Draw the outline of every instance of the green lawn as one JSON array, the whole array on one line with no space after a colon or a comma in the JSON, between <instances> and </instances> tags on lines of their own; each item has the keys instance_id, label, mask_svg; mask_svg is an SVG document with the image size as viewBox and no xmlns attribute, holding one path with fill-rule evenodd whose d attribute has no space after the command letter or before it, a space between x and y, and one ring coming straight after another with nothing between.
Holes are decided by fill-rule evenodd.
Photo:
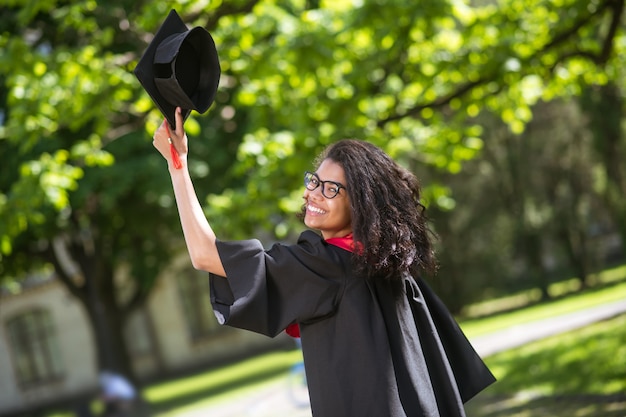
<instances>
[{"instance_id":1,"label":"green lawn","mask_svg":"<svg viewBox=\"0 0 626 417\"><path fill-rule=\"evenodd\" d=\"M522 347L497 354L486 359L488 365L499 381L479 395L468 407L468 416L483 417L508 417L541 416L566 417L585 416L592 417L626 417L626 327L626 314L592 325L579 330L548 338Z\"/></svg>"},{"instance_id":2,"label":"green lawn","mask_svg":"<svg viewBox=\"0 0 626 417\"><path fill-rule=\"evenodd\" d=\"M530 344L516 349L503 352L485 359L492 371L501 382L492 386L491 393L517 393L527 395L566 395L582 393L595 394L610 394L618 392L626 393L626 319L626 315L621 315L610 320Z\"/></svg>"},{"instance_id":3,"label":"green lawn","mask_svg":"<svg viewBox=\"0 0 626 417\"><path fill-rule=\"evenodd\" d=\"M468 417L525 417L542 416L567 417L625 417L626 411L626 315L592 325L576 331L556 336L486 358L487 363L499 381L469 403ZM156 417L173 417L184 410L207 407L286 377L287 370L302 357L298 350L274 352L239 362L233 365L162 383L150 385L144 389L144 395ZM474 306L467 310L483 317L461 319L461 326L470 338L504 329L508 327L626 298L626 266L606 271L596 278L597 285L588 290L567 295L575 286L572 281L556 284L550 288L551 295L560 296L554 301L537 303L533 291L516 294L504 300L494 300ZM68 413L56 413L46 417L69 417ZM518 310L497 313L514 304ZM522 309L524 303L532 305Z\"/></svg>"},{"instance_id":4,"label":"green lawn","mask_svg":"<svg viewBox=\"0 0 626 417\"><path fill-rule=\"evenodd\" d=\"M499 331L513 326L577 311L583 309L621 300L626 298L626 265L604 271L597 276L595 286L583 292L571 292L576 285L574 280L556 283L549 287L549 291L555 298L555 300L536 304L537 290L531 290L499 299L492 300L469 307L467 310L479 318L460 319L460 324L464 331L470 338ZM498 314L498 311L511 305L517 305L519 308L509 312ZM488 315L483 315L486 312L492 313Z\"/></svg>"},{"instance_id":5,"label":"green lawn","mask_svg":"<svg viewBox=\"0 0 626 417\"><path fill-rule=\"evenodd\" d=\"M471 403L472 417L549 415L557 417L592 416L625 416L626 404L614 404L608 401L615 393L626 392L626 347L626 317L621 317L613 320L596 324L580 330L553 337L490 357L486 361L499 381ZM626 298L626 266L607 271L597 278L597 286L586 291L518 310L475 319L461 320L461 326L470 337L504 329L510 326L567 313ZM301 357L297 350L263 355L230 368L207 373L194 383L197 402L186 402L186 409L206 407L278 378L285 378L284 371ZM183 390L181 380L146 389L147 395L163 416L175 416L177 409L169 405L177 390ZM566 294L574 286L570 281L553 285L549 290L556 295ZM198 386L218 386L222 384L238 389L216 391L198 389ZM259 369L272 370L273 377L265 379L253 377ZM526 297L527 303L533 302L533 291L514 295L518 300ZM571 409L563 406L563 400L568 404L578 404L580 411L573 413ZM611 414L603 408L600 413L601 403L606 403L606 407L618 410L618 414ZM254 375L251 379L243 378L242 371ZM537 411L531 414L525 413L525 409ZM481 404L479 400L486 401L487 405ZM541 410L552 410L545 413Z\"/></svg>"},{"instance_id":6,"label":"green lawn","mask_svg":"<svg viewBox=\"0 0 626 417\"><path fill-rule=\"evenodd\" d=\"M467 405L468 417L531 417L540 416L563 417L626 417L626 329L626 314L615 318L592 325L579 330L552 337L488 357L485 361L499 380ZM148 388L146 392L153 403L157 417L175 417L179 412L208 407L253 390L257 387L286 377L284 370L300 358L299 351L287 351L262 355L231 367L193 377L185 380L175 381ZM272 369L277 372L274 376L266 379L244 378L240 371L247 369L255 375L258 369ZM184 394L185 401L176 401L178 390L185 391L187 384L192 395ZM215 391L211 388L215 383L238 388Z\"/></svg>"},{"instance_id":7,"label":"green lawn","mask_svg":"<svg viewBox=\"0 0 626 417\"><path fill-rule=\"evenodd\" d=\"M279 378L284 378L287 372L291 366L302 359L302 353L298 350L272 352L261 355L227 366L212 370L196 375L150 386L144 390L144 395L154 412L160 416L174 415L184 409L205 407L252 390L260 386L274 381Z\"/></svg>"}]
</instances>

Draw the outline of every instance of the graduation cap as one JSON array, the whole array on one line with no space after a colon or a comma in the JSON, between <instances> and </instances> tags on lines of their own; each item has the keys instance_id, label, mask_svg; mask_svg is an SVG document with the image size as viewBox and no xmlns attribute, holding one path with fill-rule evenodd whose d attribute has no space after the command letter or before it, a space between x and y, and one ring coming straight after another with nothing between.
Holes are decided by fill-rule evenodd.
<instances>
[{"instance_id":1,"label":"graduation cap","mask_svg":"<svg viewBox=\"0 0 626 417\"><path fill-rule=\"evenodd\" d=\"M216 47L213 39L207 30L200 26L188 29L175 10L172 9L148 46L133 72L168 121L171 127L175 127L175 108L181 107L184 122L193 109L201 113L206 112L214 101L221 73Z\"/></svg>"}]
</instances>

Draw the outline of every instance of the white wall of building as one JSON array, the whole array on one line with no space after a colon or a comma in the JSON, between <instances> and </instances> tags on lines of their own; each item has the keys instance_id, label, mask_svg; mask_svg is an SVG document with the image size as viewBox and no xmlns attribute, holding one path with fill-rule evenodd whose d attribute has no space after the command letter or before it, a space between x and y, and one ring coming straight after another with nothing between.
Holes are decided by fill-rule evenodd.
<instances>
[{"instance_id":1,"label":"white wall of building","mask_svg":"<svg viewBox=\"0 0 626 417\"><path fill-rule=\"evenodd\" d=\"M18 295L0 295L0 414L28 409L36 405L97 389L97 374L94 342L86 315L78 301L71 297L59 281L51 281L35 288L29 289ZM216 363L256 350L288 343L286 335L273 339L246 331L223 327L219 328L214 336L200 341L190 340L175 279L179 279L170 274L165 278L160 279L149 300L144 316L150 321L153 331L146 330L152 339L151 353L134 359L135 370L144 377L154 374L164 374L183 370L187 371L204 366L208 363ZM51 313L65 372L62 380L39 389L21 389L16 382L5 323L14 315L40 307ZM140 321L140 326L147 327Z\"/></svg>"},{"instance_id":2,"label":"white wall of building","mask_svg":"<svg viewBox=\"0 0 626 417\"><path fill-rule=\"evenodd\" d=\"M0 319L2 323L0 337L0 411L20 408L26 405L53 400L70 392L78 392L94 384L95 367L93 345L88 324L82 309L59 282L53 281L29 290L19 295L2 297L0 304ZM6 329L5 322L13 316L37 308L44 309L51 314L63 366L65 370L64 378L57 383L34 389L22 390L16 384Z\"/></svg>"}]
</instances>

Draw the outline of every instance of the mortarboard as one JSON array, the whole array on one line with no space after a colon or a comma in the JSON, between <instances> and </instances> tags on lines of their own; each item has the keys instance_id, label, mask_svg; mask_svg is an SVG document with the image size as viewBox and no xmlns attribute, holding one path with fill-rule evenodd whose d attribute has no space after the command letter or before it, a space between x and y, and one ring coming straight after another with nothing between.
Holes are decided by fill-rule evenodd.
<instances>
[{"instance_id":1,"label":"mortarboard","mask_svg":"<svg viewBox=\"0 0 626 417\"><path fill-rule=\"evenodd\" d=\"M168 121L171 127L175 127L175 108L181 107L184 121L193 109L201 113L205 113L214 101L221 73L219 59L214 41L208 31L200 26L188 29L175 10L171 11L155 35L135 68L134 73L144 88Z\"/></svg>"}]
</instances>

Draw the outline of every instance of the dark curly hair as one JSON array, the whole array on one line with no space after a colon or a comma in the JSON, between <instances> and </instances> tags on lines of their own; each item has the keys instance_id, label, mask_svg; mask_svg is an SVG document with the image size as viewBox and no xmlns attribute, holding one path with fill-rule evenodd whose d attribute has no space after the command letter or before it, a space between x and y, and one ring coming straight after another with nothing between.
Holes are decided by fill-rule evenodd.
<instances>
[{"instance_id":1,"label":"dark curly hair","mask_svg":"<svg viewBox=\"0 0 626 417\"><path fill-rule=\"evenodd\" d=\"M405 272L414 273L424 272L431 274L436 273L437 265L431 241L432 233L427 224L424 205L420 201L420 185L416 176L398 164L381 149L366 141L354 139L344 139L332 144L323 151L316 161L316 168L325 159L329 159L341 165L345 172L347 192L351 203L351 217L354 240L362 247L362 251L355 255L354 260L357 271L371 277L378 276L390 279L399 279Z\"/></svg>"}]
</instances>

